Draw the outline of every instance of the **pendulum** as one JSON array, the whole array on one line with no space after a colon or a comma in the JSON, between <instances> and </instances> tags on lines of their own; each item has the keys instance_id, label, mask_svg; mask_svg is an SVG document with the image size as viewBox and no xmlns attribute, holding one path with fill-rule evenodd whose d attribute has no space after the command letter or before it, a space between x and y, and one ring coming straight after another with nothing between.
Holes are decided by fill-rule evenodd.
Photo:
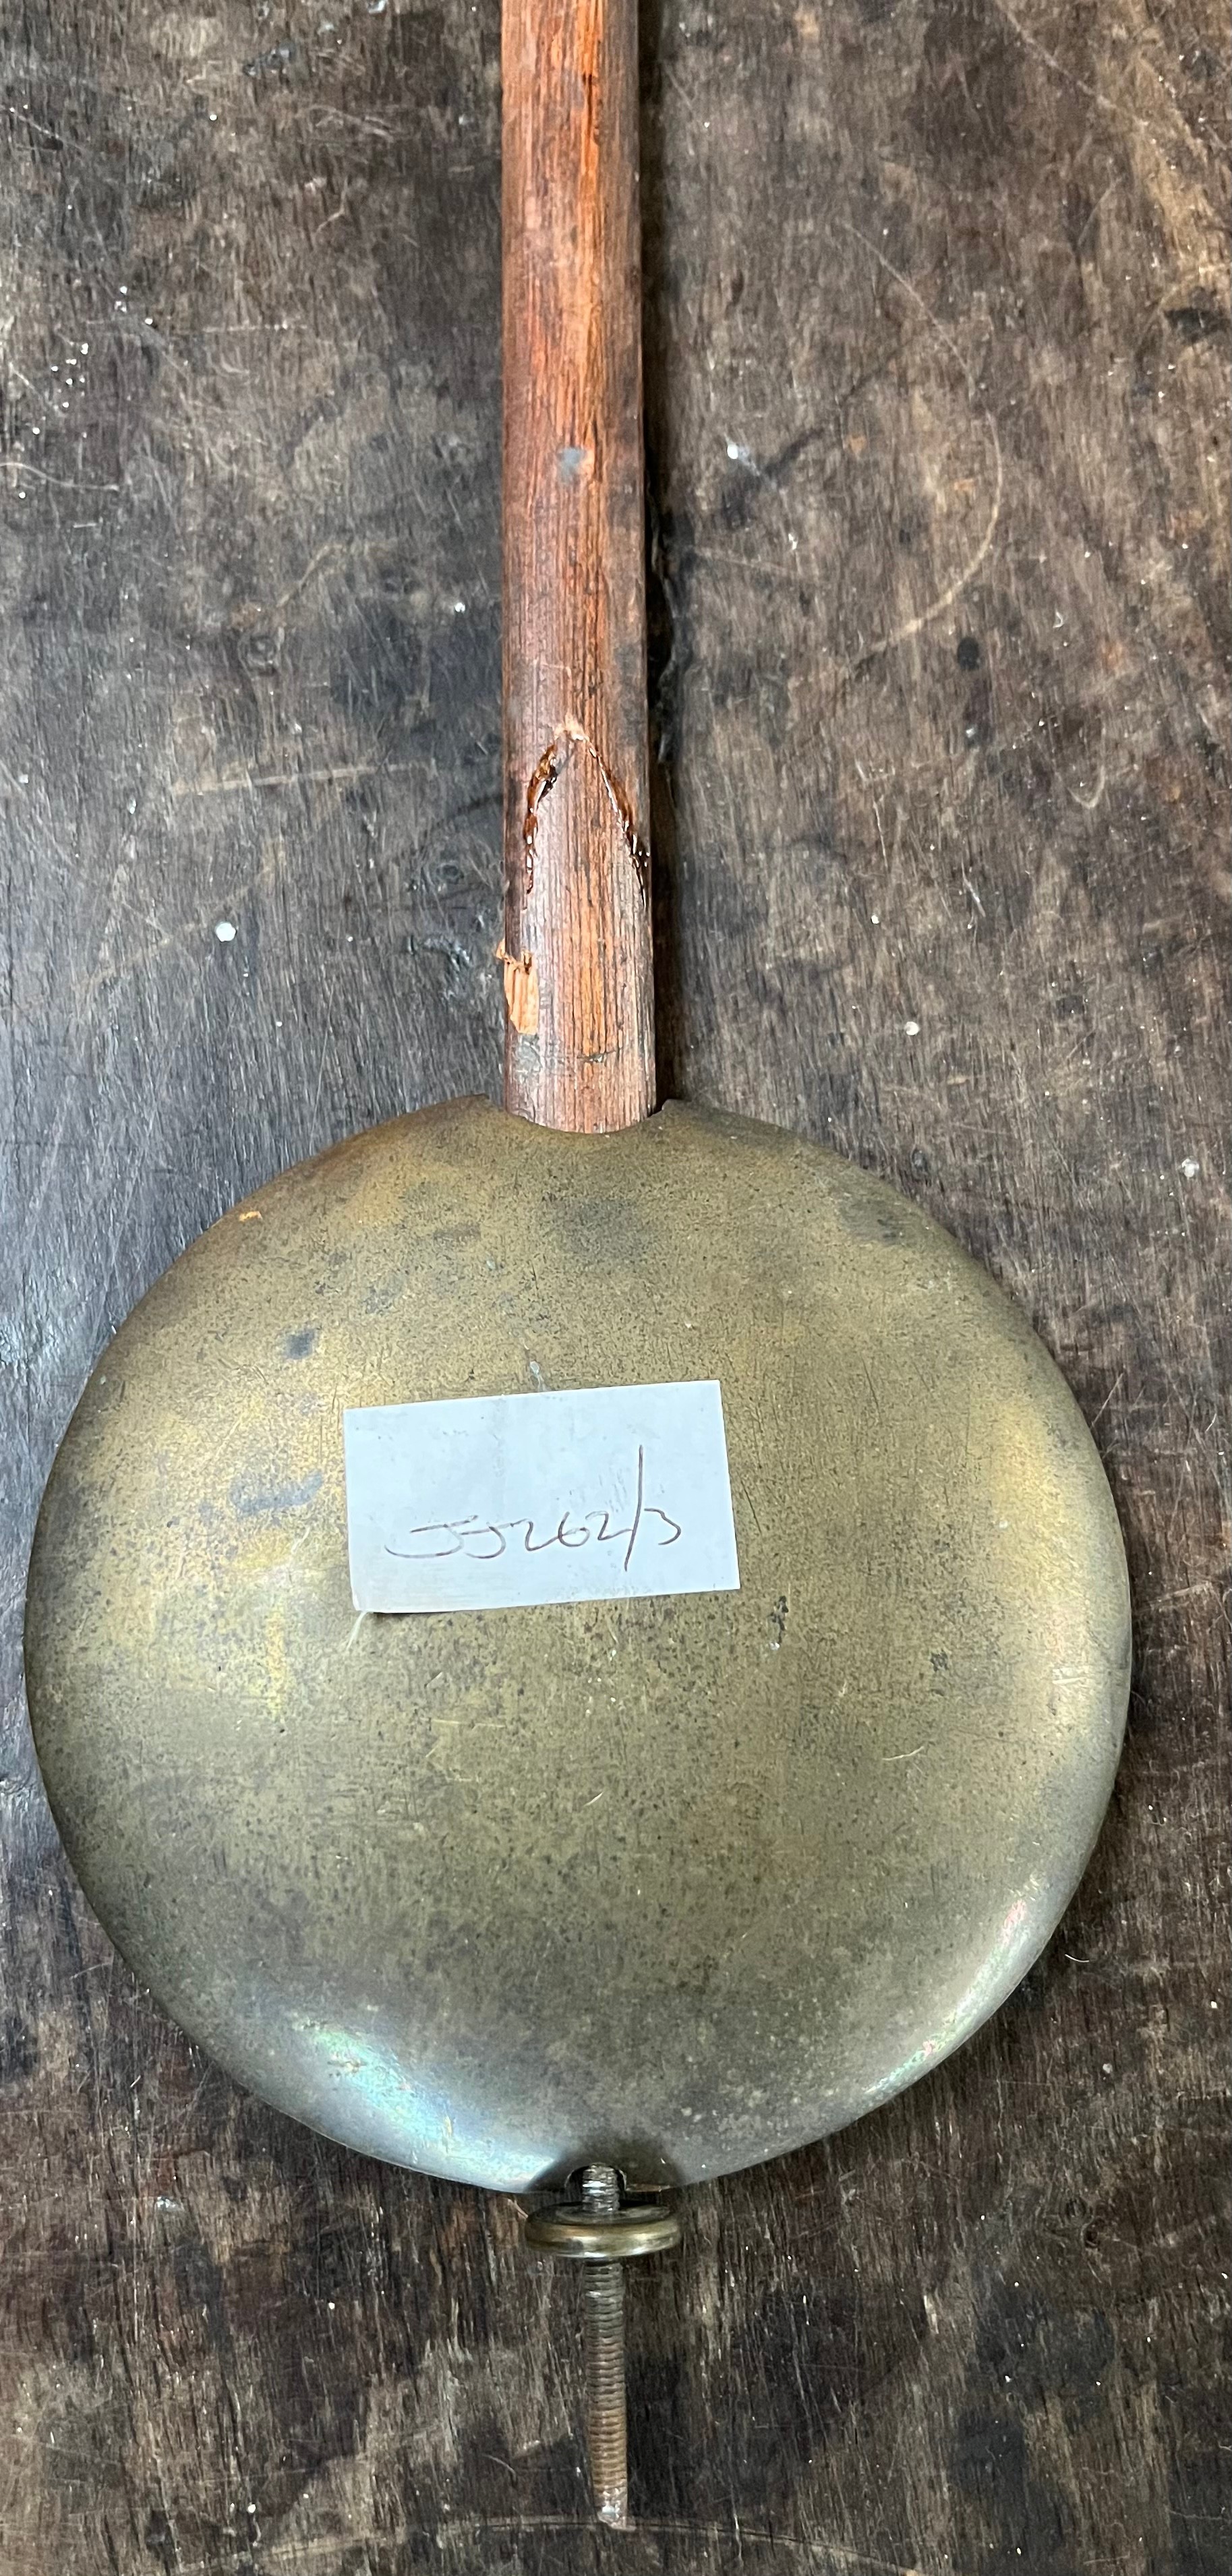
<instances>
[{"instance_id":1,"label":"pendulum","mask_svg":"<svg viewBox=\"0 0 1232 2576\"><path fill-rule=\"evenodd\" d=\"M676 2240L672 2192L832 2133L932 2069L1001 2003L1048 1940L1083 1871L1110 1793L1127 1703L1129 1624L1123 1543L1094 1444L1055 1366L1021 1314L946 1232L885 1185L810 1141L676 1102L654 1110L634 0L505 0L503 51L505 1106L464 1099L392 1120L282 1175L212 1226L148 1292L100 1358L58 1452L35 1535L25 1640L32 1726L52 1808L85 1893L120 1949L179 2023L267 2103L375 2157L522 2198L531 2247L576 2262L585 2292L592 2481L601 2518L626 2523L622 2265Z\"/></svg>"}]
</instances>

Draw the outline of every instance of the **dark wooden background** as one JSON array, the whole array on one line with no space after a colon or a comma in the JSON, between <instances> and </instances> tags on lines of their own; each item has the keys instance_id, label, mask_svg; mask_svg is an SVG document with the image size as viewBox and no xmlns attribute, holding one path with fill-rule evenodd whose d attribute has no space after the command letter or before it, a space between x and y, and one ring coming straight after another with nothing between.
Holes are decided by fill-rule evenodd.
<instances>
[{"instance_id":1,"label":"dark wooden background","mask_svg":"<svg viewBox=\"0 0 1232 2576\"><path fill-rule=\"evenodd\" d=\"M1136 1589L1138 1664L1127 1755L1097 1859L1050 1953L978 2041L897 2104L825 2146L692 2197L683 2257L642 2283L633 2323L637 2536L593 2536L579 2479L568 2293L523 2265L510 2208L365 2163L263 2112L185 2045L118 1965L71 1885L41 1798L20 1701L19 1621L29 1523L58 1435L102 1341L168 1258L244 1189L368 1120L499 1078L497 0L98 0L91 9L32 0L11 14L3 228L2 799L9 1033L1 1055L6 1905L0 2047L0 2564L5 2576L393 2576L412 2570L695 2576L1227 2576L1232 2457L1216 2352L1232 2260L1225 2221L1217 1439L1222 1233L1225 281L1222 11L1192 0L646 0L643 127L663 1077L682 1093L799 1127L895 1177L975 1249L1036 1318L1094 1422L1123 1511Z\"/></svg>"}]
</instances>

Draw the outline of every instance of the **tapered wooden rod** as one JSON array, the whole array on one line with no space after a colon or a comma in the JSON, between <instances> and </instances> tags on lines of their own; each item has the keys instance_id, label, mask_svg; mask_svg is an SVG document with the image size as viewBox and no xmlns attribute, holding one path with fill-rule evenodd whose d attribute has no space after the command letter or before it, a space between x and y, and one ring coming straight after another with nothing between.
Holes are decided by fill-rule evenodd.
<instances>
[{"instance_id":1,"label":"tapered wooden rod","mask_svg":"<svg viewBox=\"0 0 1232 2576\"><path fill-rule=\"evenodd\" d=\"M636 0L503 0L503 471L506 1106L555 1127L599 1132L631 1125L654 1107L653 1017L647 829L648 783L638 201Z\"/></svg>"}]
</instances>

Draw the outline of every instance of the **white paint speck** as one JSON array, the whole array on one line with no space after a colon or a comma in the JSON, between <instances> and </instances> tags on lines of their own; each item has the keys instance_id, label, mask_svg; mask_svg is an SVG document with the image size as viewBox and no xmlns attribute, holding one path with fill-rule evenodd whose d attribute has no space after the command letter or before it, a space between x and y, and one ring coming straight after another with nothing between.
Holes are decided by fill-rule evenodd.
<instances>
[{"instance_id":1,"label":"white paint speck","mask_svg":"<svg viewBox=\"0 0 1232 2576\"><path fill-rule=\"evenodd\" d=\"M466 613L467 603L463 600L459 599L452 602L453 613L456 615L462 615Z\"/></svg>"},{"instance_id":2,"label":"white paint speck","mask_svg":"<svg viewBox=\"0 0 1232 2576\"><path fill-rule=\"evenodd\" d=\"M1199 1176L1201 1167L1199 1161L1190 1156L1184 1159L1179 1167L1182 1175L1188 1180L1192 1180Z\"/></svg>"},{"instance_id":3,"label":"white paint speck","mask_svg":"<svg viewBox=\"0 0 1232 2576\"><path fill-rule=\"evenodd\" d=\"M726 453L729 460L751 466L752 458L750 449L728 438L726 442Z\"/></svg>"},{"instance_id":4,"label":"white paint speck","mask_svg":"<svg viewBox=\"0 0 1232 2576\"><path fill-rule=\"evenodd\" d=\"M881 917L879 912L873 911L870 915L870 920L873 926L880 926Z\"/></svg>"},{"instance_id":5,"label":"white paint speck","mask_svg":"<svg viewBox=\"0 0 1232 2576\"><path fill-rule=\"evenodd\" d=\"M920 1032L920 1023L914 1019L909 1019L903 1023L904 1034L910 1037L916 1037Z\"/></svg>"},{"instance_id":6,"label":"white paint speck","mask_svg":"<svg viewBox=\"0 0 1232 2576\"><path fill-rule=\"evenodd\" d=\"M229 944L236 939L236 925L228 920L224 919L219 921L214 925L216 939L222 944Z\"/></svg>"}]
</instances>

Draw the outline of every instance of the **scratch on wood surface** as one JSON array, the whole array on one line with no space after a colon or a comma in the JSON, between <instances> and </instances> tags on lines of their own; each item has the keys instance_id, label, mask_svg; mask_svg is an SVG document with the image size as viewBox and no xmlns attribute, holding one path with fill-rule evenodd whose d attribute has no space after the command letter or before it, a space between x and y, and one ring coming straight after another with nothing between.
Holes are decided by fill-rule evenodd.
<instances>
[{"instance_id":1,"label":"scratch on wood surface","mask_svg":"<svg viewBox=\"0 0 1232 2576\"><path fill-rule=\"evenodd\" d=\"M82 1020L102 990L114 991L135 978L148 975L159 958L173 952L184 955L201 939L204 926L200 913L164 928L139 913L136 903L127 897L125 873L117 871L111 882L108 912L96 943L96 963L74 993L78 1020ZM238 911L248 899L267 893L279 880L280 851L276 845L267 844L257 870L228 890L227 900ZM124 917L156 930L156 938L112 954L112 937L119 923Z\"/></svg>"},{"instance_id":2,"label":"scratch on wood surface","mask_svg":"<svg viewBox=\"0 0 1232 2576\"><path fill-rule=\"evenodd\" d=\"M18 457L11 454L0 459L14 484L20 484L30 479L42 484L73 493L93 493L116 494L122 491L123 485L110 482L97 482L59 477L23 457Z\"/></svg>"},{"instance_id":3,"label":"scratch on wood surface","mask_svg":"<svg viewBox=\"0 0 1232 2576\"><path fill-rule=\"evenodd\" d=\"M812 2539L770 2531L737 2519L727 2524L709 2524L637 2515L631 2534L712 2546L725 2544L783 2555L795 2566L812 2567L821 2576L840 2570L842 2576L929 2576L919 2562L884 2558L823 2537ZM438 2552L448 2553L454 2543L471 2545L488 2535L494 2539L541 2533L574 2534L593 2541L596 2527L592 2518L584 2515L511 2514L486 2516L451 2516L439 2523L403 2522L400 2526L362 2531L349 2525L346 2538L349 2551L370 2543L386 2551L419 2539L430 2541ZM337 2537L267 2541L261 2547L262 2564L297 2569L337 2554ZM251 2555L246 2542L220 2559L176 2561L177 2576L214 2576L221 2564L248 2567Z\"/></svg>"},{"instance_id":4,"label":"scratch on wood surface","mask_svg":"<svg viewBox=\"0 0 1232 2576\"><path fill-rule=\"evenodd\" d=\"M933 334L954 358L961 370L973 401L977 390L974 372L959 345L933 312L912 282L888 257L877 244L852 223L839 219L839 228L861 244L903 290L917 307Z\"/></svg>"},{"instance_id":5,"label":"scratch on wood surface","mask_svg":"<svg viewBox=\"0 0 1232 2576\"><path fill-rule=\"evenodd\" d=\"M1022 24L1003 0L991 0L996 12L1011 29L1025 49L1036 55L1068 88L1087 98L1115 120L1128 122L1148 133L1152 132L1149 121L1084 80L1052 52L1040 38Z\"/></svg>"},{"instance_id":6,"label":"scratch on wood surface","mask_svg":"<svg viewBox=\"0 0 1232 2576\"><path fill-rule=\"evenodd\" d=\"M342 763L320 768L303 768L279 772L255 772L247 770L185 780L177 777L172 786L172 794L178 799L188 796L205 797L270 789L277 790L316 784L330 785L349 784L362 779L415 774L414 763L374 762Z\"/></svg>"},{"instance_id":7,"label":"scratch on wood surface","mask_svg":"<svg viewBox=\"0 0 1232 2576\"><path fill-rule=\"evenodd\" d=\"M694 560L757 576L798 594L800 589L803 568L798 561L788 564L776 564L772 559L732 553L715 547L698 545L694 549Z\"/></svg>"},{"instance_id":8,"label":"scratch on wood surface","mask_svg":"<svg viewBox=\"0 0 1232 2576\"><path fill-rule=\"evenodd\" d=\"M968 589L991 552L1000 519L1003 497L1004 477L1001 445L994 414L985 407L979 412L993 444L994 488L987 524L976 551L959 572L925 608L895 625L888 633L860 652L839 675L839 685L864 672L877 660L909 640L946 613ZM958 344L929 307L915 286L872 240L851 223L842 222L840 228L860 243L914 302L938 341L947 349L961 369L973 402L977 391L973 369Z\"/></svg>"},{"instance_id":9,"label":"scratch on wood surface","mask_svg":"<svg viewBox=\"0 0 1232 2576\"><path fill-rule=\"evenodd\" d=\"M987 525L978 548L954 579L921 611L904 620L861 652L840 674L840 684L866 671L875 661L911 639L953 607L969 587L991 551L1000 518L1003 494L1003 471L1001 450L994 417L986 411L982 416L992 438L995 470L995 486Z\"/></svg>"},{"instance_id":10,"label":"scratch on wood surface","mask_svg":"<svg viewBox=\"0 0 1232 2576\"><path fill-rule=\"evenodd\" d=\"M325 564L366 550L346 538L330 538L319 546L300 575L272 600L251 600L243 603L232 613L232 624L237 631L244 632L257 628L275 618L304 592Z\"/></svg>"},{"instance_id":11,"label":"scratch on wood surface","mask_svg":"<svg viewBox=\"0 0 1232 2576\"><path fill-rule=\"evenodd\" d=\"M1107 781L1106 765L1101 742L1101 750L1096 780L1090 795L1085 795L1077 788L1066 785L1066 791L1073 803L1083 810L1093 812L1097 809L1105 793Z\"/></svg>"}]
</instances>

